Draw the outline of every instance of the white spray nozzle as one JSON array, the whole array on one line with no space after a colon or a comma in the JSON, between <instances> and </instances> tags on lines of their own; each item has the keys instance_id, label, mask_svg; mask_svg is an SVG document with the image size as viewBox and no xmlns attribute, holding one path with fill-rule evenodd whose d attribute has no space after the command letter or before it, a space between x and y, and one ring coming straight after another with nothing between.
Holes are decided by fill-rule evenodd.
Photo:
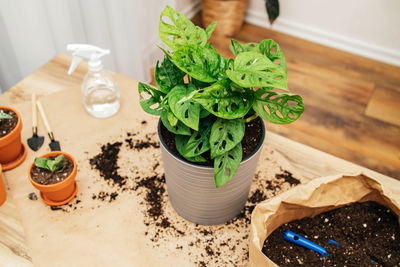
<instances>
[{"instance_id":1,"label":"white spray nozzle","mask_svg":"<svg viewBox=\"0 0 400 267\"><path fill-rule=\"evenodd\" d=\"M92 45L84 44L67 44L67 50L72 52L73 57L68 73L70 75L72 74L81 61L83 59L87 59L89 66L89 70L94 71L98 71L102 69L101 58L105 55L110 54L110 50L100 48Z\"/></svg>"}]
</instances>

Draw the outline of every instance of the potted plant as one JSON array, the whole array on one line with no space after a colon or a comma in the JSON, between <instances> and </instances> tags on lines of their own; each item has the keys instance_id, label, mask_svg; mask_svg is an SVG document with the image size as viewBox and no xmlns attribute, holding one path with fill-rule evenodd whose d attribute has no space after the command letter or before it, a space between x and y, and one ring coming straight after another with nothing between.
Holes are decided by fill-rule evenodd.
<instances>
[{"instance_id":1,"label":"potted plant","mask_svg":"<svg viewBox=\"0 0 400 267\"><path fill-rule=\"evenodd\" d=\"M3 170L8 170L14 168L23 162L26 156L26 151L24 146L21 142L21 138L22 124L21 117L17 111L9 107L0 106L0 164L2 164Z\"/></svg>"},{"instance_id":2,"label":"potted plant","mask_svg":"<svg viewBox=\"0 0 400 267\"><path fill-rule=\"evenodd\" d=\"M301 96L276 91L273 89L287 90L287 79L285 58L277 43L271 40L265 40L258 44L253 43L243 45L233 40L231 48L236 57L235 59L223 58L207 41L215 26L214 22L205 30L193 25L184 15L167 6L161 15L159 28L161 40L174 51L163 49L165 57L161 65L158 61L155 70L155 78L158 89L152 87L143 83L139 83L140 104L146 113L161 116L158 130L169 198L176 211L182 216L192 221L203 224L216 224L224 222L237 215L245 204L265 136L265 129L262 119L275 123L289 123L295 121L302 113L304 108Z\"/></svg>"},{"instance_id":3,"label":"potted plant","mask_svg":"<svg viewBox=\"0 0 400 267\"><path fill-rule=\"evenodd\" d=\"M233 36L239 32L243 23L245 17L246 11L248 4L248 0L202 0L202 20L204 26L209 25L211 22L216 21L218 22L219 26L215 31L215 33L225 36ZM265 0L265 5L269 20L270 24L272 25L279 15L279 0Z\"/></svg>"},{"instance_id":4,"label":"potted plant","mask_svg":"<svg viewBox=\"0 0 400 267\"><path fill-rule=\"evenodd\" d=\"M77 185L75 180L77 172L76 162L72 156L62 151L54 151L43 155L42 157L36 158L29 168L28 176L32 185L40 191L40 195L43 202L51 206L57 206L65 204L74 198L77 192Z\"/></svg>"},{"instance_id":5,"label":"potted plant","mask_svg":"<svg viewBox=\"0 0 400 267\"><path fill-rule=\"evenodd\" d=\"M219 35L228 36L232 36L239 32L244 20L245 15L248 4L248 0L201 0L202 8L202 20L204 26L208 25L214 21L217 21L219 25L218 29L216 29L215 34Z\"/></svg>"},{"instance_id":6,"label":"potted plant","mask_svg":"<svg viewBox=\"0 0 400 267\"><path fill-rule=\"evenodd\" d=\"M2 178L2 166L0 163L0 207L6 200L6 192L4 182Z\"/></svg>"}]
</instances>

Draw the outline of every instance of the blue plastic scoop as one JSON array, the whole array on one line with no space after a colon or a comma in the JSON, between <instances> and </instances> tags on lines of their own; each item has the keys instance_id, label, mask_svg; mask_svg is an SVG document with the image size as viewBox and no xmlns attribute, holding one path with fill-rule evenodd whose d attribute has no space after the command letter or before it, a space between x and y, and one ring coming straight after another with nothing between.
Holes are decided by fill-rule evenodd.
<instances>
[{"instance_id":1,"label":"blue plastic scoop","mask_svg":"<svg viewBox=\"0 0 400 267\"><path fill-rule=\"evenodd\" d=\"M285 230L287 231L283 232L283 238L288 241L296 244L306 248L314 251L318 253L323 257L328 257L329 255L326 250L326 249L301 236L289 230Z\"/></svg>"}]
</instances>

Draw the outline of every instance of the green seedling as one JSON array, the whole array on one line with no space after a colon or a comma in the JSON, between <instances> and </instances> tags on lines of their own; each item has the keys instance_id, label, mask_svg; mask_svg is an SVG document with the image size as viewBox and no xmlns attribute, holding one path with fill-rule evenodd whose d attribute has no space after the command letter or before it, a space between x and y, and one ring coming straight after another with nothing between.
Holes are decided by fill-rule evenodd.
<instances>
[{"instance_id":1,"label":"green seedling","mask_svg":"<svg viewBox=\"0 0 400 267\"><path fill-rule=\"evenodd\" d=\"M301 96L287 93L287 70L285 56L277 43L272 40L264 40L259 43L242 44L234 40L231 41L231 50L236 58L230 59L221 56L208 40L217 24L212 22L205 30L195 25L182 14L168 6L161 13L159 28L160 39L172 50L161 48L165 55L163 62L157 62L155 69L155 79L158 89L143 83L139 83L140 104L144 111L150 114L160 116L164 126L176 136L177 151L190 162L205 162L204 153L210 152L211 157L214 161L214 173L215 183L218 187L228 182L236 172L242 159L242 151L241 142L245 133L245 123L259 117L271 123L286 124L297 120L304 111L304 107Z\"/></svg>"},{"instance_id":2,"label":"green seedling","mask_svg":"<svg viewBox=\"0 0 400 267\"><path fill-rule=\"evenodd\" d=\"M63 155L59 155L53 160L46 158L40 158L42 157L35 158L34 163L35 166L40 168L44 169L53 173L58 171L62 171L64 169L63 158L64 157Z\"/></svg>"},{"instance_id":3,"label":"green seedling","mask_svg":"<svg viewBox=\"0 0 400 267\"><path fill-rule=\"evenodd\" d=\"M12 116L2 111L0 111L0 120L7 119L12 119Z\"/></svg>"}]
</instances>

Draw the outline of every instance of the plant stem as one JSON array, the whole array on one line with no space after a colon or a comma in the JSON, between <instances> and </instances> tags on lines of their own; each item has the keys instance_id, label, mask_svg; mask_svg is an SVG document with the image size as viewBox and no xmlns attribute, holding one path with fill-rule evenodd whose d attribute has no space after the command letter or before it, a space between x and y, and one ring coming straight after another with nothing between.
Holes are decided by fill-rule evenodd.
<instances>
[{"instance_id":1,"label":"plant stem","mask_svg":"<svg viewBox=\"0 0 400 267\"><path fill-rule=\"evenodd\" d=\"M256 114L255 112L254 114L246 119L246 123L247 123L257 118L258 116L257 112Z\"/></svg>"}]
</instances>

